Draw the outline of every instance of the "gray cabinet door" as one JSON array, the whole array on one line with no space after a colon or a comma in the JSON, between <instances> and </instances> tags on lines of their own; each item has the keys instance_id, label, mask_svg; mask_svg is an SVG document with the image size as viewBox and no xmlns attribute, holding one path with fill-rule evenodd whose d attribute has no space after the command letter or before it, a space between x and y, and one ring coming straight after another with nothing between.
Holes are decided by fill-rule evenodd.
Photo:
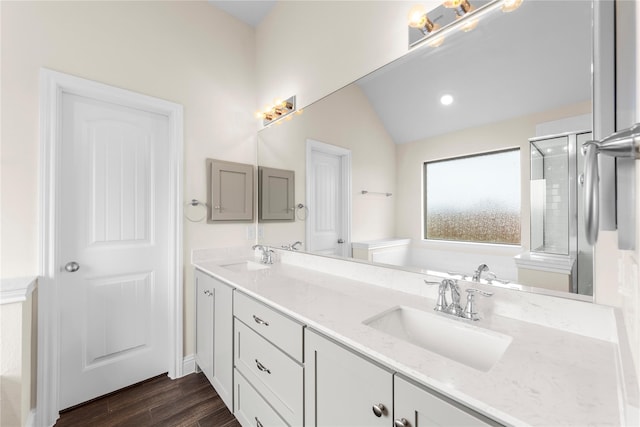
<instances>
[{"instance_id":1,"label":"gray cabinet door","mask_svg":"<svg viewBox=\"0 0 640 427\"><path fill-rule=\"evenodd\" d=\"M229 162L212 159L207 159L208 195L208 222L223 221L252 221L254 209L253 205L254 169L253 165Z\"/></svg>"},{"instance_id":2,"label":"gray cabinet door","mask_svg":"<svg viewBox=\"0 0 640 427\"><path fill-rule=\"evenodd\" d=\"M310 427L333 426L368 427L383 426L388 427L392 425L393 385L392 372L355 354L332 341L307 329L305 335L305 426ZM378 417L374 412L374 406L381 409Z\"/></svg>"},{"instance_id":3,"label":"gray cabinet door","mask_svg":"<svg viewBox=\"0 0 640 427\"><path fill-rule=\"evenodd\" d=\"M294 187L295 175L294 171L277 169L265 167L259 167L259 194L258 201L259 221L294 221L295 207L294 194Z\"/></svg>"}]
</instances>

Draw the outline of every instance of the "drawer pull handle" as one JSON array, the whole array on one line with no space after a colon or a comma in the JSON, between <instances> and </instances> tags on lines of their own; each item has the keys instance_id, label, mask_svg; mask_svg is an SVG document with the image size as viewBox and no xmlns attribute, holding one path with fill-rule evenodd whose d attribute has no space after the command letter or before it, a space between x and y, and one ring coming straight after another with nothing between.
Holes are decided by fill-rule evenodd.
<instances>
[{"instance_id":1,"label":"drawer pull handle","mask_svg":"<svg viewBox=\"0 0 640 427\"><path fill-rule=\"evenodd\" d=\"M381 417L384 413L386 409L384 405L381 403L377 404L374 404L372 408L373 412L374 413L376 417Z\"/></svg>"},{"instance_id":2,"label":"drawer pull handle","mask_svg":"<svg viewBox=\"0 0 640 427\"><path fill-rule=\"evenodd\" d=\"M402 419L398 419L394 420L394 427L409 427L410 424L409 423L405 418L400 418Z\"/></svg>"},{"instance_id":3,"label":"drawer pull handle","mask_svg":"<svg viewBox=\"0 0 640 427\"><path fill-rule=\"evenodd\" d=\"M256 427L263 427L262 423L259 421L258 417L255 417L256 425Z\"/></svg>"},{"instance_id":4,"label":"drawer pull handle","mask_svg":"<svg viewBox=\"0 0 640 427\"><path fill-rule=\"evenodd\" d=\"M266 373L271 374L271 371L263 365L256 359L255 358L256 365L259 370Z\"/></svg>"},{"instance_id":5,"label":"drawer pull handle","mask_svg":"<svg viewBox=\"0 0 640 427\"><path fill-rule=\"evenodd\" d=\"M263 320L255 315L253 315L253 318L256 323L266 326L269 326L269 323Z\"/></svg>"}]
</instances>

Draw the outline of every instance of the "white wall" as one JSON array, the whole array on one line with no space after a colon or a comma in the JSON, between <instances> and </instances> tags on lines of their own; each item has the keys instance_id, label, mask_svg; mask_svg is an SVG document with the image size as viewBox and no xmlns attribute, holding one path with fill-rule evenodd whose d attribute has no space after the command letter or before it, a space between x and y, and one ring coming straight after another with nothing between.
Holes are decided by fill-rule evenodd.
<instances>
[{"instance_id":1,"label":"white wall","mask_svg":"<svg viewBox=\"0 0 640 427\"><path fill-rule=\"evenodd\" d=\"M39 165L38 76L40 68L44 67L175 102L184 105L184 198L206 200L205 159L209 157L255 164L256 123L253 114L256 105L255 82L255 34L253 29L204 2L2 2L1 6L2 95L1 106L2 117L1 142L2 157L0 210L2 227L0 266L2 277L35 275L38 271L38 171ZM185 355L193 352L193 296L189 255L192 248L238 245L246 241L246 224L209 225L204 223L194 224L185 221L184 237L185 282Z\"/></svg>"},{"instance_id":2,"label":"white wall","mask_svg":"<svg viewBox=\"0 0 640 427\"><path fill-rule=\"evenodd\" d=\"M362 190L395 193L395 146L361 89L355 83L327 97L305 109L301 115L293 115L292 120L261 130L258 137L258 163L263 166L295 171L295 203L305 203L306 167L306 140L310 139L349 149L352 154L352 241L358 241L394 237L395 210L394 199L375 195L361 195ZM260 224L265 233L260 242L278 246L282 244L305 240L305 222L297 218L295 222L268 223ZM303 217L304 212L298 211L298 216Z\"/></svg>"}]
</instances>

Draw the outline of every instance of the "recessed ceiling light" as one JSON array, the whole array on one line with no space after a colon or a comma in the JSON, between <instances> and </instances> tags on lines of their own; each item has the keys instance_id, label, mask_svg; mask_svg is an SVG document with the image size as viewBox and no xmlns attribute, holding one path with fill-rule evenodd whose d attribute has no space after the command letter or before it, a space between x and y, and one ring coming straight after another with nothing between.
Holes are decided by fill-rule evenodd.
<instances>
[{"instance_id":1,"label":"recessed ceiling light","mask_svg":"<svg viewBox=\"0 0 640 427\"><path fill-rule=\"evenodd\" d=\"M446 106L451 105L453 101L453 96L449 94L444 94L440 99L441 104L445 105Z\"/></svg>"}]
</instances>

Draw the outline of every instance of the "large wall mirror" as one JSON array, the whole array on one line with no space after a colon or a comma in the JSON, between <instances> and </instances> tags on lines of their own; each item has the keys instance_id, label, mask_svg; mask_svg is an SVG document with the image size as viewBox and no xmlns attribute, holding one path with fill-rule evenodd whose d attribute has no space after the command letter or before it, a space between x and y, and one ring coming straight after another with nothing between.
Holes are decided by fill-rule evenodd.
<instances>
[{"instance_id":1,"label":"large wall mirror","mask_svg":"<svg viewBox=\"0 0 640 427\"><path fill-rule=\"evenodd\" d=\"M472 274L479 264L486 263L494 274L482 277L587 296L592 295L592 250L581 237L580 144L592 131L592 5L590 1L524 1L519 9L508 14L498 11L484 17L473 31L451 33L439 47L421 46L399 59L305 108L302 113L258 132L258 165L295 172L294 221L261 223L261 243L280 246L302 241L304 250L316 253L350 257L403 267Z\"/></svg>"}]
</instances>

